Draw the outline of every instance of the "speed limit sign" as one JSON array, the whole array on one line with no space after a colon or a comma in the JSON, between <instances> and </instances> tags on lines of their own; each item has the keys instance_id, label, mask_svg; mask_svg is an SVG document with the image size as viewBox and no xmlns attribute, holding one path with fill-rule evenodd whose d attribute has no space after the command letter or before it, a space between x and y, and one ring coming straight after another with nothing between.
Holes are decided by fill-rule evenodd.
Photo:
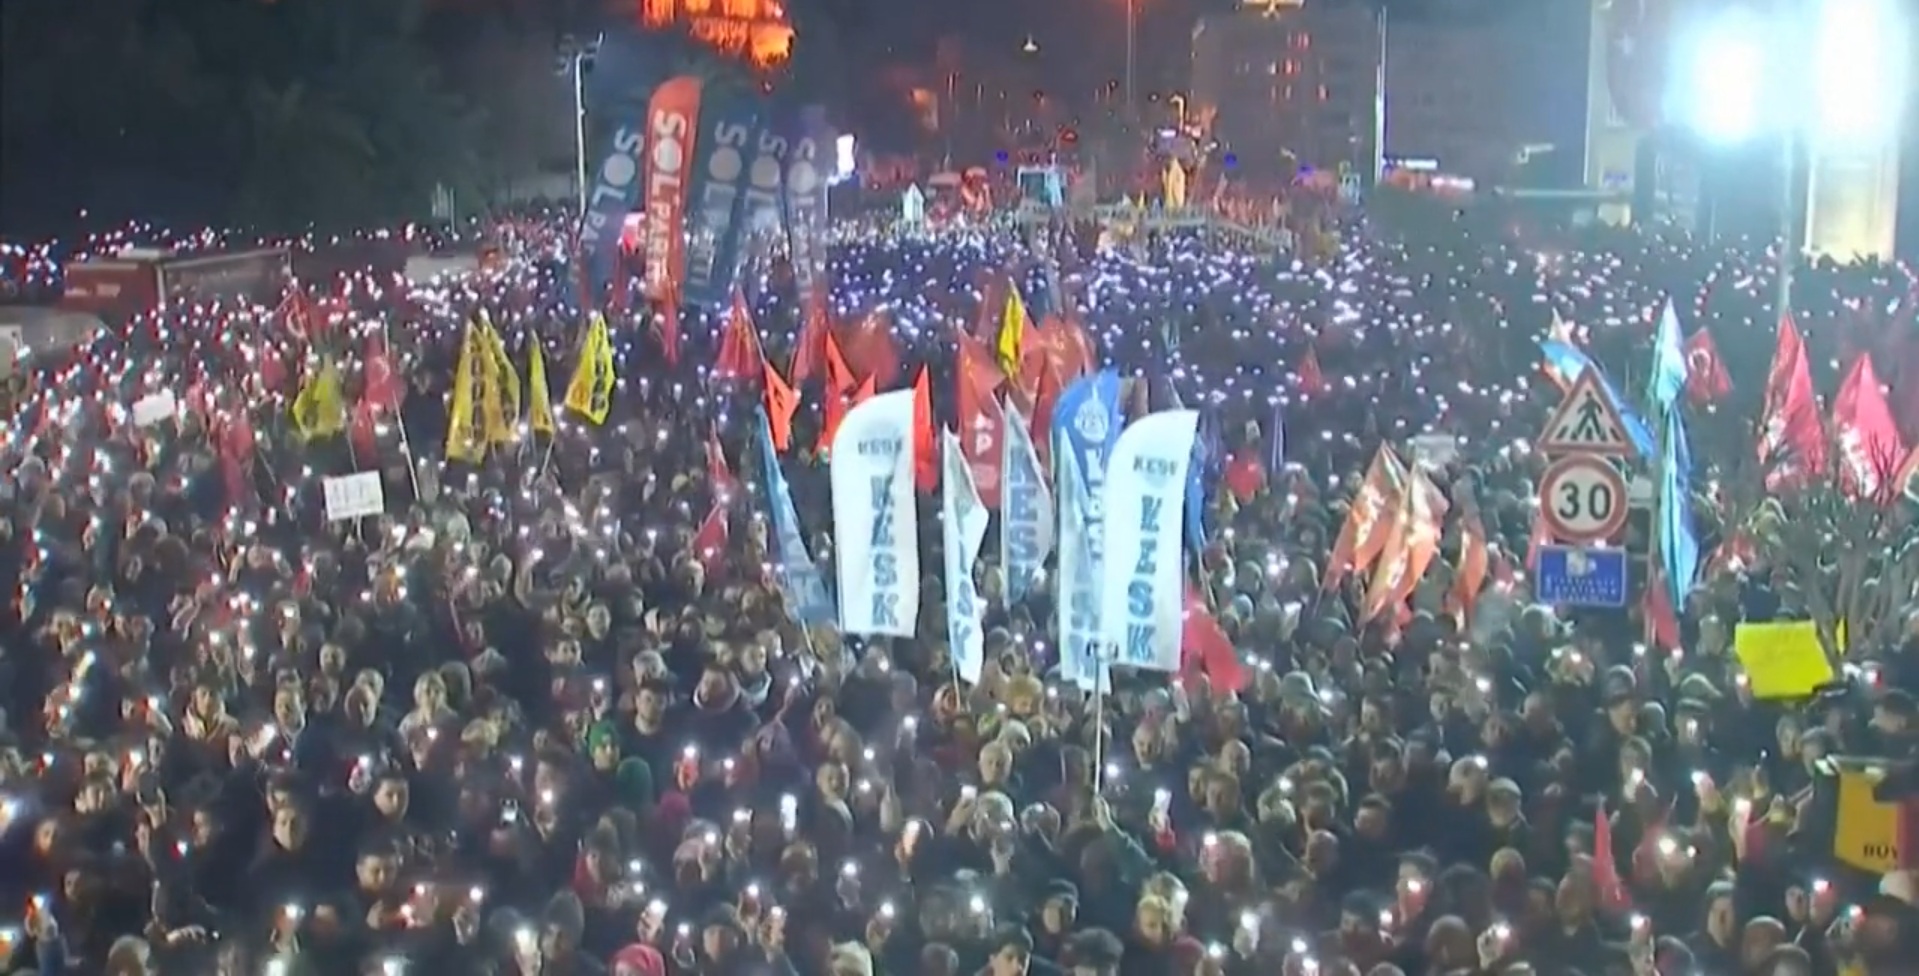
<instances>
[{"instance_id":1,"label":"speed limit sign","mask_svg":"<svg viewBox=\"0 0 1919 976\"><path fill-rule=\"evenodd\" d=\"M1554 462L1545 472L1540 482L1541 515L1552 535L1558 541L1576 544L1599 541L1612 537L1625 525L1628 509L1627 487L1622 475L1602 457L1591 455L1571 455Z\"/></svg>"}]
</instances>

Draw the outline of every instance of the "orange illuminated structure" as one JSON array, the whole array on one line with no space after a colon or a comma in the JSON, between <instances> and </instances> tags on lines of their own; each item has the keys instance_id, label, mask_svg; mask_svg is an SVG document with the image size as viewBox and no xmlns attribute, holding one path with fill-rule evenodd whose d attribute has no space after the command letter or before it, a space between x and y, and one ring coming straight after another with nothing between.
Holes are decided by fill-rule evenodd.
<instances>
[{"instance_id":1,"label":"orange illuminated structure","mask_svg":"<svg viewBox=\"0 0 1919 976\"><path fill-rule=\"evenodd\" d=\"M782 4L776 0L640 0L641 21L644 26L657 29L681 24L695 37L724 53L741 57L761 69L771 69L784 64L789 59L794 31L789 24Z\"/></svg>"}]
</instances>

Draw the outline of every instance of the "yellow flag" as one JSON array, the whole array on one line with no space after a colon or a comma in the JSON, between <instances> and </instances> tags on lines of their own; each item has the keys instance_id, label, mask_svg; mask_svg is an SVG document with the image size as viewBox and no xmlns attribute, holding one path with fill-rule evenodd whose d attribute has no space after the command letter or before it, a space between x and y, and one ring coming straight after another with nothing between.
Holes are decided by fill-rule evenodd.
<instances>
[{"instance_id":1,"label":"yellow flag","mask_svg":"<svg viewBox=\"0 0 1919 976\"><path fill-rule=\"evenodd\" d=\"M483 311L479 317L480 324L478 332L482 346L481 387L480 403L484 438L487 444L495 446L512 443L516 437L516 426L520 413L522 396L519 375L505 350L503 342Z\"/></svg>"},{"instance_id":2,"label":"yellow flag","mask_svg":"<svg viewBox=\"0 0 1919 976\"><path fill-rule=\"evenodd\" d=\"M447 460L477 463L484 454L484 446L477 434L475 412L475 392L482 355L477 334L473 326L469 325L464 336L461 352L455 370L445 443L445 456Z\"/></svg>"},{"instance_id":3,"label":"yellow flag","mask_svg":"<svg viewBox=\"0 0 1919 976\"><path fill-rule=\"evenodd\" d=\"M995 344L996 357L1004 374L1009 377L1018 377L1025 329L1028 315L1016 285L1009 283Z\"/></svg>"},{"instance_id":4,"label":"yellow flag","mask_svg":"<svg viewBox=\"0 0 1919 976\"><path fill-rule=\"evenodd\" d=\"M585 418L595 425L603 424L610 412L611 396L615 382L613 352L606 322L600 314L594 312L579 358L568 384L565 405L568 410Z\"/></svg>"},{"instance_id":5,"label":"yellow flag","mask_svg":"<svg viewBox=\"0 0 1919 976\"><path fill-rule=\"evenodd\" d=\"M346 415L341 389L341 381L336 367L328 360L319 371L304 382L292 405L291 418L298 434L303 438L310 439L338 434L345 429Z\"/></svg>"},{"instance_id":6,"label":"yellow flag","mask_svg":"<svg viewBox=\"0 0 1919 976\"><path fill-rule=\"evenodd\" d=\"M552 435L557 431L556 421L552 408L542 348L537 336L529 336L528 394L529 398L528 423L534 432Z\"/></svg>"},{"instance_id":7,"label":"yellow flag","mask_svg":"<svg viewBox=\"0 0 1919 976\"><path fill-rule=\"evenodd\" d=\"M1187 181L1185 171L1177 160L1169 160L1167 169L1163 178L1163 194L1164 206L1168 209L1182 209L1186 204Z\"/></svg>"}]
</instances>

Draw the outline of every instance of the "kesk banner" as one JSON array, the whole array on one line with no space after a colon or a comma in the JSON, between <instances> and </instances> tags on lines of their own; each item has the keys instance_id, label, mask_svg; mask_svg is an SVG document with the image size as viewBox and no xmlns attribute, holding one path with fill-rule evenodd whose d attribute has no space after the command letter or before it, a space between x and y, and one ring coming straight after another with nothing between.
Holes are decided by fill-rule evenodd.
<instances>
[{"instance_id":1,"label":"kesk banner","mask_svg":"<svg viewBox=\"0 0 1919 976\"><path fill-rule=\"evenodd\" d=\"M947 637L959 676L964 681L977 683L981 678L984 662L982 609L972 573L991 517L980 500L957 436L950 432L942 433L944 476L942 487L944 569L946 592Z\"/></svg>"},{"instance_id":2,"label":"kesk banner","mask_svg":"<svg viewBox=\"0 0 1919 976\"><path fill-rule=\"evenodd\" d=\"M1078 380L1062 391L1055 405L1052 430L1056 492L1062 514L1060 521L1057 627L1063 676L1088 689L1106 678L1102 660L1101 596L1103 537L1103 496L1108 460L1122 427L1119 376L1109 370Z\"/></svg>"},{"instance_id":3,"label":"kesk banner","mask_svg":"<svg viewBox=\"0 0 1919 976\"><path fill-rule=\"evenodd\" d=\"M656 88L648 110L648 143L646 175L644 247L646 256L646 293L663 297L684 280L686 255L684 234L690 164L696 149L702 82L694 76L677 76Z\"/></svg>"},{"instance_id":4,"label":"kesk banner","mask_svg":"<svg viewBox=\"0 0 1919 976\"><path fill-rule=\"evenodd\" d=\"M833 622L834 614L832 599L822 575L807 550L797 514L774 447L766 412L762 409L757 412L757 434L772 526L773 560L776 579L782 590L790 616L804 625L819 625Z\"/></svg>"},{"instance_id":5,"label":"kesk banner","mask_svg":"<svg viewBox=\"0 0 1919 976\"><path fill-rule=\"evenodd\" d=\"M652 61L646 53L643 40L633 31L608 34L597 55L588 93L590 111L613 120L613 135L590 189L579 232L579 258L583 266L584 303L597 308L609 295L619 263L619 243L626 216L639 204L647 117L645 89L648 81L641 68Z\"/></svg>"},{"instance_id":6,"label":"kesk banner","mask_svg":"<svg viewBox=\"0 0 1919 976\"><path fill-rule=\"evenodd\" d=\"M840 604L840 628L846 634L914 636L920 599L917 513L912 465L913 391L905 389L869 398L853 407L844 417L835 436L830 466Z\"/></svg>"},{"instance_id":7,"label":"kesk banner","mask_svg":"<svg viewBox=\"0 0 1919 976\"><path fill-rule=\"evenodd\" d=\"M737 237L732 235L733 227L742 218L752 145L760 114L757 100L741 92L714 98L709 92L702 105L701 125L688 199L691 212L688 219L685 279L681 297L686 304L718 310L729 302L737 268ZM730 238L734 250L727 250Z\"/></svg>"},{"instance_id":8,"label":"kesk banner","mask_svg":"<svg viewBox=\"0 0 1919 976\"><path fill-rule=\"evenodd\" d=\"M828 220L827 197L829 168L833 161L835 134L826 121L824 109L818 106L809 106L802 110L786 163L783 196L789 252L795 276L796 290L803 300L813 295L825 296L825 232Z\"/></svg>"},{"instance_id":9,"label":"kesk banner","mask_svg":"<svg viewBox=\"0 0 1919 976\"><path fill-rule=\"evenodd\" d=\"M1008 602L1018 601L1034 588L1054 543L1054 512L1051 494L1042 472L1026 421L1010 403L1004 407L1001 514L1001 559Z\"/></svg>"},{"instance_id":10,"label":"kesk banner","mask_svg":"<svg viewBox=\"0 0 1919 976\"><path fill-rule=\"evenodd\" d=\"M1187 477L1197 433L1198 413L1189 409L1151 413L1123 431L1111 455L1105 490L1101 625L1107 644L1117 648L1114 663L1143 669L1178 672L1184 607L1182 561L1183 514Z\"/></svg>"}]
</instances>

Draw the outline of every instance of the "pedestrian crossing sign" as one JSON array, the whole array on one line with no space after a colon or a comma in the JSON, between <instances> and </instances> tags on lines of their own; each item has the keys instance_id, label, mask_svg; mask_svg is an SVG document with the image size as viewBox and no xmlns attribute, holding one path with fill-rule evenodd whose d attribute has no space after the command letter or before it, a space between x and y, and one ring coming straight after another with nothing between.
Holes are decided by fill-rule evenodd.
<instances>
[{"instance_id":1,"label":"pedestrian crossing sign","mask_svg":"<svg viewBox=\"0 0 1919 976\"><path fill-rule=\"evenodd\" d=\"M1634 454L1634 447L1617 408L1599 381L1597 369L1583 370L1552 414L1536 447L1547 454L1587 454L1626 457Z\"/></svg>"}]
</instances>

